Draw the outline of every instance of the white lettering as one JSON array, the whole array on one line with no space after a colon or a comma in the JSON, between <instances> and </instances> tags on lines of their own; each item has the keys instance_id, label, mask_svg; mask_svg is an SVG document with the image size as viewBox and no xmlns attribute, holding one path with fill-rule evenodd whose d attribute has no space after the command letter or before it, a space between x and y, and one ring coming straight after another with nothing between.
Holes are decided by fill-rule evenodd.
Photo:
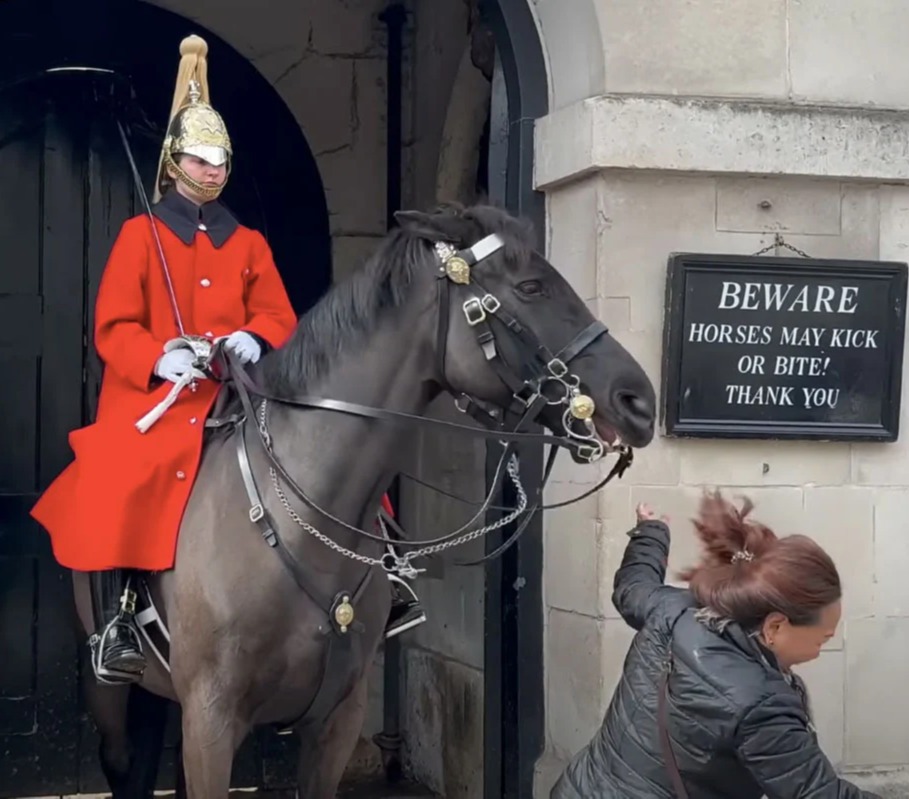
<instances>
[{"instance_id":1,"label":"white lettering","mask_svg":"<svg viewBox=\"0 0 909 799\"><path fill-rule=\"evenodd\" d=\"M791 396L794 387L774 386L766 386L754 387L745 385L727 384L726 391L728 404L745 405L785 405L790 406L794 405Z\"/></svg>"},{"instance_id":2,"label":"white lettering","mask_svg":"<svg viewBox=\"0 0 909 799\"><path fill-rule=\"evenodd\" d=\"M765 293L765 303L768 310L780 310L784 301L792 289L792 285L785 285L785 292L782 291L784 284L774 283L775 284L764 283Z\"/></svg>"},{"instance_id":3,"label":"white lettering","mask_svg":"<svg viewBox=\"0 0 909 799\"><path fill-rule=\"evenodd\" d=\"M820 346L825 329L823 328L815 328L783 327L780 340L780 344L786 346L809 346L816 347Z\"/></svg>"},{"instance_id":4,"label":"white lettering","mask_svg":"<svg viewBox=\"0 0 909 799\"><path fill-rule=\"evenodd\" d=\"M855 330L836 328L832 331L830 347L853 348L878 349L876 338L880 331L863 329Z\"/></svg>"},{"instance_id":5,"label":"white lettering","mask_svg":"<svg viewBox=\"0 0 909 799\"><path fill-rule=\"evenodd\" d=\"M769 310L810 313L855 313L858 307L858 287L853 286L837 287L825 284L817 285L805 285L798 289L792 284L786 284L766 282L745 282L723 281L718 306L720 310L741 310L748 311ZM796 290L795 296L790 299L790 294Z\"/></svg>"},{"instance_id":6,"label":"white lettering","mask_svg":"<svg viewBox=\"0 0 909 799\"><path fill-rule=\"evenodd\" d=\"M809 409L819 407L828 407L833 410L837 405L840 392L840 389L824 388L803 388L802 389L804 397L804 408Z\"/></svg>"},{"instance_id":7,"label":"white lettering","mask_svg":"<svg viewBox=\"0 0 909 799\"><path fill-rule=\"evenodd\" d=\"M724 281L722 285L722 291L720 301L718 308L724 310L738 307L738 297L741 292L741 284Z\"/></svg>"},{"instance_id":8,"label":"white lettering","mask_svg":"<svg viewBox=\"0 0 909 799\"><path fill-rule=\"evenodd\" d=\"M772 335L772 327L757 325L736 325L694 322L690 324L688 341L694 343L750 344L748 345L770 344Z\"/></svg>"},{"instance_id":9,"label":"white lettering","mask_svg":"<svg viewBox=\"0 0 909 799\"><path fill-rule=\"evenodd\" d=\"M852 286L847 287L842 287L838 309L837 313L855 313L857 306L858 287ZM851 306L846 306L851 302Z\"/></svg>"},{"instance_id":10,"label":"white lettering","mask_svg":"<svg viewBox=\"0 0 909 799\"><path fill-rule=\"evenodd\" d=\"M822 285L818 287L818 292L815 305L815 310L818 310L823 304L825 313L833 313L830 303L834 296L834 289L830 286Z\"/></svg>"},{"instance_id":11,"label":"white lettering","mask_svg":"<svg viewBox=\"0 0 909 799\"><path fill-rule=\"evenodd\" d=\"M738 359L737 367L738 371L743 374L764 374L765 357L761 355L751 356L753 355L745 355Z\"/></svg>"},{"instance_id":12,"label":"white lettering","mask_svg":"<svg viewBox=\"0 0 909 799\"><path fill-rule=\"evenodd\" d=\"M799 376L821 376L825 367L824 365L825 359L829 364L829 360L821 357L797 356L777 356L775 362L773 375Z\"/></svg>"}]
</instances>

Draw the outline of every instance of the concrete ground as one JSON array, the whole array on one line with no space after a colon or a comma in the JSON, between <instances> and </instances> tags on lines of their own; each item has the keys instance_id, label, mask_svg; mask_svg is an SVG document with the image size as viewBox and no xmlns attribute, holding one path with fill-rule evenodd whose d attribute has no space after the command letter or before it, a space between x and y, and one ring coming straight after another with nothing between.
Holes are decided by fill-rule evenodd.
<instances>
[{"instance_id":1,"label":"concrete ground","mask_svg":"<svg viewBox=\"0 0 909 799\"><path fill-rule=\"evenodd\" d=\"M883 799L909 799L909 772L900 771L871 774L845 774L844 776L864 790L871 791L877 794Z\"/></svg>"}]
</instances>

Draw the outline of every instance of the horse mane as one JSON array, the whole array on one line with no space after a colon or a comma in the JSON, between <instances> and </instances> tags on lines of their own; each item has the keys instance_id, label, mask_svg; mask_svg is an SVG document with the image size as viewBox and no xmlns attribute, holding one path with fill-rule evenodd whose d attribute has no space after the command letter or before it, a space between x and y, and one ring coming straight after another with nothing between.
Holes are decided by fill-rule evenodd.
<instances>
[{"instance_id":1,"label":"horse mane","mask_svg":"<svg viewBox=\"0 0 909 799\"><path fill-rule=\"evenodd\" d=\"M418 271L428 269L427 259L434 257L427 232L406 224L391 230L380 242L376 250L353 275L333 287L300 319L294 332L283 346L269 353L261 362L261 379L266 390L279 395L290 396L324 375L335 361L347 351L361 346L389 314L400 308L409 299ZM504 210L488 205L465 207L455 204L445 204L422 217L434 227L438 224L435 240L448 240L457 247L471 246L484 236L497 232L504 240L506 260L527 258L534 245L532 227L527 221L513 217Z\"/></svg>"}]
</instances>

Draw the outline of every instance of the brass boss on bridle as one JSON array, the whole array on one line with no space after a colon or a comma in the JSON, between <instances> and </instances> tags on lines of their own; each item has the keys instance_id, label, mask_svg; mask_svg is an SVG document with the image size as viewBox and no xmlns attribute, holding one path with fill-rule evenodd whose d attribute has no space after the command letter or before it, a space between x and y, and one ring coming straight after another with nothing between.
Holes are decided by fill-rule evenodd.
<instances>
[{"instance_id":1,"label":"brass boss on bridle","mask_svg":"<svg viewBox=\"0 0 909 799\"><path fill-rule=\"evenodd\" d=\"M462 312L488 363L513 394L508 411L521 419L515 430L534 420L548 407L562 406L562 427L578 458L589 463L599 460L607 453L627 449L619 442L611 444L601 440L592 420L596 409L594 400L582 391L580 379L570 371L568 364L609 329L596 319L555 354L515 317L505 311L499 299L485 289L472 268L503 248L505 242L494 233L468 248L458 251L448 242L434 242L434 248L439 261L440 299L437 349L440 374L444 380L446 341L449 324L449 293L452 289L466 296L461 305ZM456 401L457 408L489 427L500 426L499 414L478 399L462 394ZM510 364L497 345L492 321L497 322L501 331L516 338L521 352L520 365Z\"/></svg>"}]
</instances>

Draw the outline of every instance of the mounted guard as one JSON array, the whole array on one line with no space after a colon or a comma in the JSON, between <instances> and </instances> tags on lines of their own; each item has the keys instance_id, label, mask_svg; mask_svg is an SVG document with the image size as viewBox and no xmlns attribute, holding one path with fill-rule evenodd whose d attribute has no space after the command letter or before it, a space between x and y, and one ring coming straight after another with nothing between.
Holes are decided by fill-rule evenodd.
<instances>
[{"instance_id":1,"label":"mounted guard","mask_svg":"<svg viewBox=\"0 0 909 799\"><path fill-rule=\"evenodd\" d=\"M264 236L240 224L219 199L230 175L233 153L227 127L209 101L206 42L195 35L183 40L172 108L155 180L153 203L144 214L126 220L114 244L97 292L94 343L105 366L95 422L69 434L75 458L44 493L30 513L50 533L55 557L63 567L90 573L95 631L90 641L96 678L104 683L140 680L147 663L133 621L136 597L132 584L134 571L164 571L174 567L178 531L203 454L204 427L221 386L199 367L217 340L243 364L256 363L268 349L282 346L298 322ZM394 635L426 619L410 588L397 578L395 600L386 635Z\"/></svg>"}]
</instances>

